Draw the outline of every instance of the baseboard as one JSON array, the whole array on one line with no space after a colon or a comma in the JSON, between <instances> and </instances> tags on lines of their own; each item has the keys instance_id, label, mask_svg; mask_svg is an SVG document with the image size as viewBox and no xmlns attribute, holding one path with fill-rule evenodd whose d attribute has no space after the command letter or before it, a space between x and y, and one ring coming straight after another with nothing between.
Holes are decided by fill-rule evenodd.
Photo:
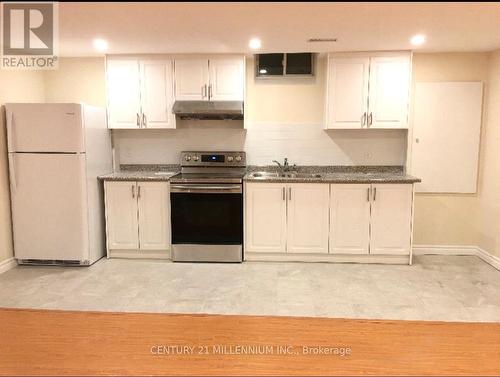
<instances>
[{"instance_id":1,"label":"baseboard","mask_svg":"<svg viewBox=\"0 0 500 377\"><path fill-rule=\"evenodd\" d=\"M481 258L484 261L488 263L492 266L498 270L500 270L500 258L491 254L484 250L478 247L477 248L477 256Z\"/></svg>"},{"instance_id":2,"label":"baseboard","mask_svg":"<svg viewBox=\"0 0 500 377\"><path fill-rule=\"evenodd\" d=\"M1 262L0 263L0 274L5 272L17 266L17 262L14 258L10 258Z\"/></svg>"},{"instance_id":3,"label":"baseboard","mask_svg":"<svg viewBox=\"0 0 500 377\"><path fill-rule=\"evenodd\" d=\"M500 270L500 258L484 250L477 246L470 246L448 245L413 245L413 255L461 255L476 256L478 257L498 270Z\"/></svg>"},{"instance_id":4,"label":"baseboard","mask_svg":"<svg viewBox=\"0 0 500 377\"><path fill-rule=\"evenodd\" d=\"M413 245L413 255L477 255L478 247L474 246L467 246L445 245Z\"/></svg>"}]
</instances>

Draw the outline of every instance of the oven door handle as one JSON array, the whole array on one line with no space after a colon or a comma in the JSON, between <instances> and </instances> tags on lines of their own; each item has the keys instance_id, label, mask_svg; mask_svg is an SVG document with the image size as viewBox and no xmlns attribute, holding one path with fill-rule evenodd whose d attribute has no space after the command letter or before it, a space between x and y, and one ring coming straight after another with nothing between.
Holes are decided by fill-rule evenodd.
<instances>
[{"instance_id":1,"label":"oven door handle","mask_svg":"<svg viewBox=\"0 0 500 377\"><path fill-rule=\"evenodd\" d=\"M171 184L170 189L171 193L242 193L242 185L214 185L182 184Z\"/></svg>"}]
</instances>

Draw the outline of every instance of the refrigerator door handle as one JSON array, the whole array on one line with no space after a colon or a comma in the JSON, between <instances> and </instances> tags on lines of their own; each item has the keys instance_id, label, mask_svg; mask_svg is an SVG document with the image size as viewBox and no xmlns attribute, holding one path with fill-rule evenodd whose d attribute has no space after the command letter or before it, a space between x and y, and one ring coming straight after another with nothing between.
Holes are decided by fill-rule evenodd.
<instances>
[{"instance_id":1,"label":"refrigerator door handle","mask_svg":"<svg viewBox=\"0 0 500 377\"><path fill-rule=\"evenodd\" d=\"M13 143L13 127L12 127L14 119L13 113L14 112L10 111L10 119L7 119L7 151L10 152L14 152Z\"/></svg>"},{"instance_id":2,"label":"refrigerator door handle","mask_svg":"<svg viewBox=\"0 0 500 377\"><path fill-rule=\"evenodd\" d=\"M12 189L15 190L17 189L17 182L15 169L15 165L14 160L15 156L13 153L9 158L8 160L9 162L10 180Z\"/></svg>"}]
</instances>

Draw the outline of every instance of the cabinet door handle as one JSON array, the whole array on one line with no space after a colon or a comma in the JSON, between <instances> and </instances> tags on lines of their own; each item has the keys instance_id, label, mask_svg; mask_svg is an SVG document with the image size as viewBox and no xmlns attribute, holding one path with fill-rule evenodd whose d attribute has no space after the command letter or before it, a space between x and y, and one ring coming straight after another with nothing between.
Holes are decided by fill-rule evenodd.
<instances>
[{"instance_id":1,"label":"cabinet door handle","mask_svg":"<svg viewBox=\"0 0 500 377\"><path fill-rule=\"evenodd\" d=\"M285 187L283 187L282 190L282 198L284 202L286 199L286 194Z\"/></svg>"},{"instance_id":2,"label":"cabinet door handle","mask_svg":"<svg viewBox=\"0 0 500 377\"><path fill-rule=\"evenodd\" d=\"M140 117L139 113L136 113L137 119L136 117L137 126L140 127L141 127L140 121Z\"/></svg>"},{"instance_id":3,"label":"cabinet door handle","mask_svg":"<svg viewBox=\"0 0 500 377\"><path fill-rule=\"evenodd\" d=\"M368 126L371 126L372 125L373 117L372 113L371 111L368 117Z\"/></svg>"},{"instance_id":4,"label":"cabinet door handle","mask_svg":"<svg viewBox=\"0 0 500 377\"><path fill-rule=\"evenodd\" d=\"M369 203L370 199L370 193L371 189L369 186L367 189L367 200Z\"/></svg>"},{"instance_id":5,"label":"cabinet door handle","mask_svg":"<svg viewBox=\"0 0 500 377\"><path fill-rule=\"evenodd\" d=\"M376 196L377 190L376 186L374 189L373 200L376 201Z\"/></svg>"},{"instance_id":6,"label":"cabinet door handle","mask_svg":"<svg viewBox=\"0 0 500 377\"><path fill-rule=\"evenodd\" d=\"M147 127L147 119L145 113L142 114L143 126L146 127Z\"/></svg>"},{"instance_id":7,"label":"cabinet door handle","mask_svg":"<svg viewBox=\"0 0 500 377\"><path fill-rule=\"evenodd\" d=\"M135 198L135 185L132 185L132 198Z\"/></svg>"},{"instance_id":8,"label":"cabinet door handle","mask_svg":"<svg viewBox=\"0 0 500 377\"><path fill-rule=\"evenodd\" d=\"M141 187L142 186L138 185L138 189L137 198L139 199L141 196Z\"/></svg>"},{"instance_id":9,"label":"cabinet door handle","mask_svg":"<svg viewBox=\"0 0 500 377\"><path fill-rule=\"evenodd\" d=\"M362 117L362 124L360 125L364 126L366 125L367 115L367 114L365 111Z\"/></svg>"},{"instance_id":10,"label":"cabinet door handle","mask_svg":"<svg viewBox=\"0 0 500 377\"><path fill-rule=\"evenodd\" d=\"M292 195L291 194L292 190L291 192L291 187L289 187L288 190L288 198L291 202L292 198Z\"/></svg>"},{"instance_id":11,"label":"cabinet door handle","mask_svg":"<svg viewBox=\"0 0 500 377\"><path fill-rule=\"evenodd\" d=\"M212 84L210 84L208 88L209 92L208 94L209 100L211 99L212 95Z\"/></svg>"}]
</instances>

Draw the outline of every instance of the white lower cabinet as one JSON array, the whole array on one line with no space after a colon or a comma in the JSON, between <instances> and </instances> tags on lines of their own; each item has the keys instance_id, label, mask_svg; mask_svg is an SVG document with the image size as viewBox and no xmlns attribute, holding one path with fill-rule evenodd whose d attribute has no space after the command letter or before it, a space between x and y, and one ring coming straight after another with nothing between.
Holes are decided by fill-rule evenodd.
<instances>
[{"instance_id":1,"label":"white lower cabinet","mask_svg":"<svg viewBox=\"0 0 500 377\"><path fill-rule=\"evenodd\" d=\"M377 184L372 186L371 221L371 233L370 254L401 255L410 255L411 242L412 206L413 195L412 185L404 184Z\"/></svg>"},{"instance_id":2,"label":"white lower cabinet","mask_svg":"<svg viewBox=\"0 0 500 377\"><path fill-rule=\"evenodd\" d=\"M319 184L297 183L288 185L287 190L287 252L292 253L328 253L329 193L329 184Z\"/></svg>"},{"instance_id":3,"label":"white lower cabinet","mask_svg":"<svg viewBox=\"0 0 500 377\"><path fill-rule=\"evenodd\" d=\"M328 253L328 224L329 184L312 184L254 183L247 183L245 190L246 205L245 228L246 243L245 248L246 252L277 253Z\"/></svg>"},{"instance_id":4,"label":"white lower cabinet","mask_svg":"<svg viewBox=\"0 0 500 377\"><path fill-rule=\"evenodd\" d=\"M278 183L247 183L245 189L245 223L246 251L258 252L281 253L286 252L286 190L285 185Z\"/></svg>"},{"instance_id":5,"label":"white lower cabinet","mask_svg":"<svg viewBox=\"0 0 500 377\"><path fill-rule=\"evenodd\" d=\"M105 182L106 208L107 245L109 249L133 250L139 248L138 227L138 205L136 197L137 187L137 182Z\"/></svg>"},{"instance_id":6,"label":"white lower cabinet","mask_svg":"<svg viewBox=\"0 0 500 377\"><path fill-rule=\"evenodd\" d=\"M368 254L370 242L370 184L336 184L331 186L330 199L330 253L345 254Z\"/></svg>"},{"instance_id":7,"label":"white lower cabinet","mask_svg":"<svg viewBox=\"0 0 500 377\"><path fill-rule=\"evenodd\" d=\"M310 183L266 183L248 182L245 186L245 251L247 260L335 261L347 262L392 263L411 263L411 238L413 215L413 184L334 184Z\"/></svg>"},{"instance_id":8,"label":"white lower cabinet","mask_svg":"<svg viewBox=\"0 0 500 377\"><path fill-rule=\"evenodd\" d=\"M330 254L367 254L390 255L410 255L412 214L413 188L412 184L332 184L331 189L330 228Z\"/></svg>"},{"instance_id":9,"label":"white lower cabinet","mask_svg":"<svg viewBox=\"0 0 500 377\"><path fill-rule=\"evenodd\" d=\"M108 256L139 257L169 257L166 253L170 248L170 217L169 182L106 181L105 187L106 224Z\"/></svg>"},{"instance_id":10,"label":"white lower cabinet","mask_svg":"<svg viewBox=\"0 0 500 377\"><path fill-rule=\"evenodd\" d=\"M138 201L139 237L139 248L142 250L164 250L169 249L170 240L169 201L170 203L168 183L162 182L138 182Z\"/></svg>"}]
</instances>

